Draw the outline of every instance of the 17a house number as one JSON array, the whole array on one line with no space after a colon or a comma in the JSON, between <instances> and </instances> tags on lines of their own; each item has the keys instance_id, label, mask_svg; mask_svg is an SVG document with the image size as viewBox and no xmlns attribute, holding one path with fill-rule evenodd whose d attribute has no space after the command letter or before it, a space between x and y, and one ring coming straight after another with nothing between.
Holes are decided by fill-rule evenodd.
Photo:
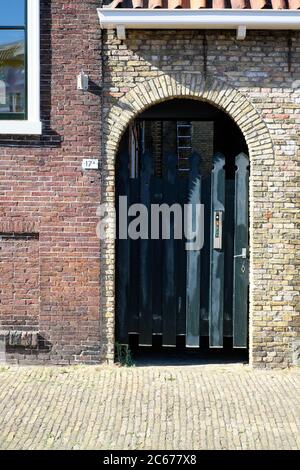
<instances>
[{"instance_id":1,"label":"17a house number","mask_svg":"<svg viewBox=\"0 0 300 470\"><path fill-rule=\"evenodd\" d=\"M85 170L94 169L98 169L99 167L99 163L98 159L83 159L82 162L82 169Z\"/></svg>"}]
</instances>

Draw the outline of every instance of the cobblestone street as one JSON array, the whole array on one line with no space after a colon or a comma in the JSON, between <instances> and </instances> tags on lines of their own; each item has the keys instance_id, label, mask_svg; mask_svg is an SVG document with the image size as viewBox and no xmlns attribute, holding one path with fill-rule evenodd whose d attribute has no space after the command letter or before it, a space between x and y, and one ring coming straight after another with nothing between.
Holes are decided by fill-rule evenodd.
<instances>
[{"instance_id":1,"label":"cobblestone street","mask_svg":"<svg viewBox=\"0 0 300 470\"><path fill-rule=\"evenodd\" d=\"M299 409L300 369L279 371L251 370L247 365L202 366L146 367L120 368L116 366L38 367L0 367L0 449L166 449L300 449L299 430L300 413Z\"/></svg>"}]
</instances>

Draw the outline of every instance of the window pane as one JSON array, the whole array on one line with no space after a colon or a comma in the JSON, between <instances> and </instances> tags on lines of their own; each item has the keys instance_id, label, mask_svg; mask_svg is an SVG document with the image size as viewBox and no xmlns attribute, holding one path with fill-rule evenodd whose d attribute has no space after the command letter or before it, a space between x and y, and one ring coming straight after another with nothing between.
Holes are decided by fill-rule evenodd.
<instances>
[{"instance_id":1,"label":"window pane","mask_svg":"<svg viewBox=\"0 0 300 470\"><path fill-rule=\"evenodd\" d=\"M24 31L0 31L0 115L6 113L16 113L25 112L25 56L24 54L25 48Z\"/></svg>"},{"instance_id":2,"label":"window pane","mask_svg":"<svg viewBox=\"0 0 300 470\"><path fill-rule=\"evenodd\" d=\"M23 26L25 23L25 0L0 0L0 26Z\"/></svg>"}]
</instances>

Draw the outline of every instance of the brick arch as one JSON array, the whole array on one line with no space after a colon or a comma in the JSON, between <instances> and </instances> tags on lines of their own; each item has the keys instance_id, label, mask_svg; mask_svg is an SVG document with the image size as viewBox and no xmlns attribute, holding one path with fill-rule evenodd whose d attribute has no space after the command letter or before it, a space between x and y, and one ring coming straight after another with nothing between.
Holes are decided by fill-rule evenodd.
<instances>
[{"instance_id":1,"label":"brick arch","mask_svg":"<svg viewBox=\"0 0 300 470\"><path fill-rule=\"evenodd\" d=\"M255 152L260 146L272 153L272 143L268 128L257 111L245 95L221 81L214 78L205 79L201 76L187 73L171 76L161 75L147 81L141 82L123 96L112 108L107 118L105 128L107 154L114 159L122 136L131 121L147 108L164 101L174 98L188 98L207 102L223 111L233 119L243 134L249 149L250 159L254 156Z\"/></svg>"},{"instance_id":2,"label":"brick arch","mask_svg":"<svg viewBox=\"0 0 300 470\"><path fill-rule=\"evenodd\" d=\"M188 73L173 75L161 75L139 83L119 99L111 108L103 124L104 129L103 154L101 169L101 202L113 203L115 195L115 160L121 138L131 121L147 108L164 101L174 98L188 98L207 102L223 111L233 119L243 134L248 147L251 166L251 173L260 172L264 161L270 161L274 160L272 141L267 127L261 116L245 95L223 82L210 77L205 80L202 76ZM114 358L115 296L115 245L114 240L102 240L101 245L101 258L102 274L100 280L100 298L102 317L101 316L103 334L102 343L103 358L111 362ZM260 224L254 211L255 203L252 177L250 177L250 277L249 314L250 364L253 360L251 343L254 337L255 296L256 273L253 267L254 251L251 246L255 247L255 227Z\"/></svg>"}]
</instances>

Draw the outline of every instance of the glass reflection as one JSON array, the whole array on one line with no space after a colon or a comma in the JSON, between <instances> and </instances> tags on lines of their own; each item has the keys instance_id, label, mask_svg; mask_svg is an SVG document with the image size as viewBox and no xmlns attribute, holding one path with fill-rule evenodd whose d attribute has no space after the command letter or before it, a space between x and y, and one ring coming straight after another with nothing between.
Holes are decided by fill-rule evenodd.
<instances>
[{"instance_id":1,"label":"glass reflection","mask_svg":"<svg viewBox=\"0 0 300 470\"><path fill-rule=\"evenodd\" d=\"M25 109L25 48L24 31L18 31L0 30L0 114L24 113Z\"/></svg>"},{"instance_id":2,"label":"glass reflection","mask_svg":"<svg viewBox=\"0 0 300 470\"><path fill-rule=\"evenodd\" d=\"M25 0L0 0L0 27L17 26L24 26L25 22Z\"/></svg>"}]
</instances>

